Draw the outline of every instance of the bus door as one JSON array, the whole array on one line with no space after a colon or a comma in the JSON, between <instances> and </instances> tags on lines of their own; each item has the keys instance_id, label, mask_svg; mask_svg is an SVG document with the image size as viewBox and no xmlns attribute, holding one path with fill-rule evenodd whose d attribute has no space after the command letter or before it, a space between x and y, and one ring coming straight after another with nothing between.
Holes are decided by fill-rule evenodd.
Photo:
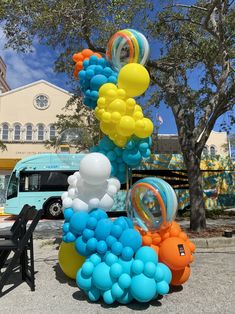
<instances>
[{"instance_id":1,"label":"bus door","mask_svg":"<svg viewBox=\"0 0 235 314\"><path fill-rule=\"evenodd\" d=\"M18 192L19 184L19 179L17 175L15 170L10 177L7 189L6 197L5 212L14 214L18 214L20 210L19 209L19 200L18 196L19 190Z\"/></svg>"},{"instance_id":2,"label":"bus door","mask_svg":"<svg viewBox=\"0 0 235 314\"><path fill-rule=\"evenodd\" d=\"M19 201L19 205L21 209L25 204L28 204L37 208L35 209L41 209L42 207L42 202L43 192L40 191L41 181L41 174L38 172L27 172L25 171L20 173L19 182L19 197L18 195Z\"/></svg>"}]
</instances>

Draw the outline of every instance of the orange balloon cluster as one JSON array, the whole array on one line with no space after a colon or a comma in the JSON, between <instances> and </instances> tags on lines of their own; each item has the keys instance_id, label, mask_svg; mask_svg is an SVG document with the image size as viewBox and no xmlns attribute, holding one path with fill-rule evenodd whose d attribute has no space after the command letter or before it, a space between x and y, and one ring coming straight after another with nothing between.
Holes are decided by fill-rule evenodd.
<instances>
[{"instance_id":1,"label":"orange balloon cluster","mask_svg":"<svg viewBox=\"0 0 235 314\"><path fill-rule=\"evenodd\" d=\"M144 231L140 228L136 227L142 236L142 245L151 247L155 250L159 257L159 261L167 265L170 269L172 273L172 278L171 285L177 286L182 284L187 281L190 275L190 267L189 265L194 259L192 254L195 250L195 246L189 239L186 233L183 232L178 224L174 221L168 228L161 230L157 232Z\"/></svg>"},{"instance_id":2,"label":"orange balloon cluster","mask_svg":"<svg viewBox=\"0 0 235 314\"><path fill-rule=\"evenodd\" d=\"M93 52L91 49L84 49L80 52L78 52L74 54L72 58L75 63L74 70L74 77L77 78L79 71L81 71L83 68L83 61L87 60L93 55L98 57L99 58L103 57L98 53Z\"/></svg>"}]
</instances>

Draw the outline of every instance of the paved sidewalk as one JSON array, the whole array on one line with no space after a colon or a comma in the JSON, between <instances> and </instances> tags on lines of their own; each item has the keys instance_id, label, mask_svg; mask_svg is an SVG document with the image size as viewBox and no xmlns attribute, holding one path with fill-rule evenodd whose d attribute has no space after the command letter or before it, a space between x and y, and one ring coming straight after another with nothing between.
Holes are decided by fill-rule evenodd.
<instances>
[{"instance_id":1,"label":"paved sidewalk","mask_svg":"<svg viewBox=\"0 0 235 314\"><path fill-rule=\"evenodd\" d=\"M175 292L171 293L164 297L146 304L134 302L126 306L116 304L109 306L101 302L92 303L88 301L86 296L79 289L74 281L67 279L60 269L57 258L59 244L47 239L48 240L35 240L35 260L36 280L36 291L32 293L26 283L21 283L18 274L12 275L11 282L19 285L4 295L0 300L0 310L1 314L46 314L51 313L61 314L68 313L72 314L117 313L139 313L141 312L153 314L161 313L168 314L214 314L222 313L225 314L233 314L235 306L234 290L235 290L234 274L235 256L235 248L215 249L198 249L195 255L195 261L192 265L191 270L191 276L188 282L181 288L175 289ZM5 288L9 289L10 285Z\"/></svg>"}]
</instances>

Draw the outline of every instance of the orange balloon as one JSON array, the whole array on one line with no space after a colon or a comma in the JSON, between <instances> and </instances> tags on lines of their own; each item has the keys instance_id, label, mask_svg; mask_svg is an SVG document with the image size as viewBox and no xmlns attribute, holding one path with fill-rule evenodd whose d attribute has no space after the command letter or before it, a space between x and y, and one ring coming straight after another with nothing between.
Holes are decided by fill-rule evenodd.
<instances>
[{"instance_id":1,"label":"orange balloon","mask_svg":"<svg viewBox=\"0 0 235 314\"><path fill-rule=\"evenodd\" d=\"M181 285L186 282L189 278L190 274L190 266L186 266L186 267L180 270L171 270L172 274L172 279L170 285L176 286Z\"/></svg>"},{"instance_id":2,"label":"orange balloon","mask_svg":"<svg viewBox=\"0 0 235 314\"><path fill-rule=\"evenodd\" d=\"M179 270L186 267L190 262L191 260L191 251L182 239L177 237L172 237L163 241L161 245L160 244L159 255L159 260L164 263L171 269L175 270Z\"/></svg>"},{"instance_id":3,"label":"orange balloon","mask_svg":"<svg viewBox=\"0 0 235 314\"><path fill-rule=\"evenodd\" d=\"M142 237L142 245L145 246L150 246L152 243L152 237L148 235L146 235Z\"/></svg>"},{"instance_id":4,"label":"orange balloon","mask_svg":"<svg viewBox=\"0 0 235 314\"><path fill-rule=\"evenodd\" d=\"M93 55L93 51L90 49L85 49L81 51L83 52L82 53L84 57L91 57L89 56Z\"/></svg>"}]
</instances>

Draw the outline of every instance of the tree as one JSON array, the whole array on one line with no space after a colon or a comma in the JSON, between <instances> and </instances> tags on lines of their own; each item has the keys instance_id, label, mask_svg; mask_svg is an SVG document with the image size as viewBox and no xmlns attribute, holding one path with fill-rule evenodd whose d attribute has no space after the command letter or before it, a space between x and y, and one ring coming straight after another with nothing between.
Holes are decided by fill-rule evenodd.
<instances>
[{"instance_id":1,"label":"tree","mask_svg":"<svg viewBox=\"0 0 235 314\"><path fill-rule=\"evenodd\" d=\"M77 152L89 150L89 148L97 144L99 140L99 125L97 120L96 120L93 112L83 105L81 97L72 96L67 103L64 109L64 114L57 115L57 120L54 124L57 132L57 136L54 139L46 141L45 145L47 148L52 147L59 151L64 144L68 145L71 149Z\"/></svg>"},{"instance_id":2,"label":"tree","mask_svg":"<svg viewBox=\"0 0 235 314\"><path fill-rule=\"evenodd\" d=\"M128 2L123 0L103 1L72 1L26 0L15 5L15 1L5 1L1 5L4 11L8 13L5 17L5 31L8 38L8 44L16 49L27 50L35 36L43 43L60 48L62 52L56 63L56 70L72 73L71 69L72 63L67 61L73 53L83 47L85 42L89 48L101 52L105 52L105 45L110 35L120 28L130 27L137 28L149 36L151 46L157 45L161 53L157 59L149 61L147 65L150 72L154 92L150 100L158 104L162 100L171 108L175 118L182 152L188 171L191 211L190 228L198 231L206 228L205 209L203 199L202 180L200 169L200 161L203 148L217 119L232 108L235 98L234 67L235 50L234 45L234 31L235 27L234 8L234 1L229 2L225 0L197 1L194 5L176 4L171 1L149 1L133 0ZM192 82L192 77L199 77L197 87Z\"/></svg>"},{"instance_id":3,"label":"tree","mask_svg":"<svg viewBox=\"0 0 235 314\"><path fill-rule=\"evenodd\" d=\"M0 150L3 151L7 150L7 148L5 144L1 141L0 142Z\"/></svg>"}]
</instances>

